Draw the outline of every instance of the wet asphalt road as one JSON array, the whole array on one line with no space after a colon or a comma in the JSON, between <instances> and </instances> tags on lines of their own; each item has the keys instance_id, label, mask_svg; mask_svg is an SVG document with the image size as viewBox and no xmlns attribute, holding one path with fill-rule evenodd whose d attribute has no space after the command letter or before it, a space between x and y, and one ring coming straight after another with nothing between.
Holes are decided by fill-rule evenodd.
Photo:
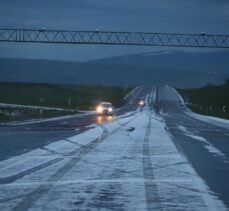
<instances>
[{"instance_id":1,"label":"wet asphalt road","mask_svg":"<svg viewBox=\"0 0 229 211\"><path fill-rule=\"evenodd\" d=\"M13 156L28 152L32 150L37 148L41 148L46 145L53 142L64 139L71 136L76 135L90 129L92 124L96 124L100 121L109 121L106 117L98 120L97 114L89 114L87 115L65 119L58 120L39 123L12 126L6 125L0 125L0 160L4 160ZM138 100L145 96L149 89L140 87L142 88L137 89L133 94L128 97L125 104L121 107L115 111L115 115L118 116L126 113L127 112L136 110L138 106Z\"/></svg>"},{"instance_id":2,"label":"wet asphalt road","mask_svg":"<svg viewBox=\"0 0 229 211\"><path fill-rule=\"evenodd\" d=\"M227 129L210 124L199 120L187 114L185 107L182 104L179 97L174 89L170 87L161 87L159 90L159 94L158 98L159 102L159 109L165 121L168 130L172 135L173 140L179 149L188 159L201 178L205 181L212 191L214 191L227 207L229 207L229 132ZM222 153L211 151L212 147L219 150Z\"/></svg>"},{"instance_id":3,"label":"wet asphalt road","mask_svg":"<svg viewBox=\"0 0 229 211\"><path fill-rule=\"evenodd\" d=\"M171 138L179 150L188 160L198 174L208 186L224 203L229 208L229 130L196 119L187 113L186 109L182 104L177 92L172 87L160 87L157 91L156 103L154 103L156 109L165 122L167 131L171 134ZM87 126L98 122L96 115L92 114L86 116L76 117L69 119L17 126L0 126L0 159L2 160L37 148L41 148L49 143L69 137L89 129ZM137 163L135 159L125 159L133 156L130 152L128 146L138 155L141 154L141 148L137 147L139 140L137 138L134 146L132 142L134 139L129 138L129 142L126 142L124 146L122 140L118 134L114 142L105 142L100 151L92 151L91 146L85 153L91 152L93 154L89 156L87 162L80 165L76 168L74 173L68 174L71 180L73 174L76 179L78 174L81 179L83 174L82 174L86 164L94 170L91 174L85 173L85 177L93 175L95 169L99 172L96 177L108 179L113 178L122 178L120 175L126 172L128 168L132 168L127 173L132 176L132 172L135 172L139 178L143 178L139 170L136 166ZM116 185L107 186L92 183L93 185L88 185L86 192L95 189L96 197L103 197L101 198L93 198L86 203L101 203L101 201L105 203L112 201L113 196L123 194L124 200L127 194L130 198L133 194L130 190L129 183L123 191ZM130 97L125 105L116 112L117 116L137 108L137 101L148 94L150 89L144 88L140 88ZM143 164L146 164L143 170L145 179L151 178L155 169L148 165L151 161L149 154L154 152L149 143L150 139L146 138L142 146L148 146L144 151L143 147ZM90 165L91 157L96 158L93 153L97 153L99 159L102 153L110 152L111 148L111 143L113 144L112 153L116 153L119 158L112 159L112 163L118 164L115 168L113 167L108 170L111 165L111 161L105 155L103 162L95 162ZM52 187L52 185L45 186L46 183L33 192L34 201L36 201L37 194L43 191L48 192ZM147 194L148 189L149 206L152 194L150 187L146 181L145 188ZM75 202L77 206L88 200L88 194L85 198ZM29 207L27 199L25 202L18 205L18 207ZM130 135L125 130L121 130L121 134L124 136ZM64 169L60 175L55 176L54 181L67 171ZM101 204L90 204L87 206L101 206ZM153 198L157 198L157 194L153 194ZM137 193L136 189L132 189L134 193ZM66 190L67 193L71 187L68 187ZM72 166L67 165L67 166L70 170ZM82 190L78 186L77 191ZM154 133L152 137L157 137ZM128 164L133 161L133 165ZM51 177L50 181L53 181L53 177ZM78 168L82 168L80 172ZM131 193L128 195L126 191ZM62 193L62 190L57 193ZM120 146L115 150L114 148ZM122 167L120 172L120 166Z\"/></svg>"}]
</instances>

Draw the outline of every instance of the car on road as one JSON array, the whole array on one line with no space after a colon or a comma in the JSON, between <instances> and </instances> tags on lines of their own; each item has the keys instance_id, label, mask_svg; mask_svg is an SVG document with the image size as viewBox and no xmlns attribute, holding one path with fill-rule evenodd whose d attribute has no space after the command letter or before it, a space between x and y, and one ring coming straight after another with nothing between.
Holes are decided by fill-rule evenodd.
<instances>
[{"instance_id":1,"label":"car on road","mask_svg":"<svg viewBox=\"0 0 229 211\"><path fill-rule=\"evenodd\" d=\"M112 116L114 114L113 109L112 103L108 102L102 102L97 106L96 111L98 115L110 115Z\"/></svg>"}]
</instances>

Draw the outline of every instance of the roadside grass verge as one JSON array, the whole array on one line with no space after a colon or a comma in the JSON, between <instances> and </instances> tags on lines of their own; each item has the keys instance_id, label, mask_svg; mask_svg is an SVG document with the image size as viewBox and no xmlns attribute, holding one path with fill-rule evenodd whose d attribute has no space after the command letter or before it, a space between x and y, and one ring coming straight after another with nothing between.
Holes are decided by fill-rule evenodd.
<instances>
[{"instance_id":1,"label":"roadside grass verge","mask_svg":"<svg viewBox=\"0 0 229 211\"><path fill-rule=\"evenodd\" d=\"M185 101L188 107L194 112L206 115L219 117L222 118L229 119L229 83L224 83L226 84L216 86L212 85L207 86L202 88L194 89L177 89Z\"/></svg>"},{"instance_id":2,"label":"roadside grass verge","mask_svg":"<svg viewBox=\"0 0 229 211\"><path fill-rule=\"evenodd\" d=\"M21 83L0 83L0 103L15 104L23 105L40 106L61 108L65 109L84 110L94 110L96 104L101 101L110 101L113 105L117 107L123 103L123 97L133 88L124 89L123 87L113 86L108 86L96 85L92 86L86 85L76 85L54 84ZM22 119L37 118L41 116L43 117L47 117L63 115L69 114L75 112L65 111L49 111L43 110L41 115L40 110L36 109L8 108L0 108L0 121L5 121L9 120Z\"/></svg>"}]
</instances>

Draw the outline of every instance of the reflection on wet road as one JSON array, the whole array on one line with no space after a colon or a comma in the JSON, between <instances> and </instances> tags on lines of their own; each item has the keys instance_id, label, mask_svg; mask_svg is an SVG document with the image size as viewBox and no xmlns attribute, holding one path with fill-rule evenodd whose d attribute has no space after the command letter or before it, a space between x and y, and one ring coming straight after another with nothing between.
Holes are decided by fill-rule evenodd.
<instances>
[{"instance_id":1,"label":"reflection on wet road","mask_svg":"<svg viewBox=\"0 0 229 211\"><path fill-rule=\"evenodd\" d=\"M105 122L111 122L113 120L113 116L97 116L97 124L101 124Z\"/></svg>"}]
</instances>

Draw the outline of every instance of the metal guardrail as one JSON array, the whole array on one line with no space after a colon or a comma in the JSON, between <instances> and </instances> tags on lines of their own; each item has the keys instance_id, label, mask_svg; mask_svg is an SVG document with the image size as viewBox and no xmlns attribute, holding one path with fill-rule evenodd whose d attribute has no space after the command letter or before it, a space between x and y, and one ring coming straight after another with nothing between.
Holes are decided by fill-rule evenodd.
<instances>
[{"instance_id":1,"label":"metal guardrail","mask_svg":"<svg viewBox=\"0 0 229 211\"><path fill-rule=\"evenodd\" d=\"M189 47L212 48L229 48L229 35L218 35L201 33L199 34L189 34L167 33L156 33L134 32L125 32L103 31L75 31L53 30L49 30L43 29L39 30L19 29L0 29L0 41L5 42L16 42L39 43L45 43L68 44L91 44L114 45L130 45L153 46L182 47Z\"/></svg>"},{"instance_id":2,"label":"metal guardrail","mask_svg":"<svg viewBox=\"0 0 229 211\"><path fill-rule=\"evenodd\" d=\"M0 103L0 108L16 108L36 110L42 110L63 111L75 112L77 110L71 109L58 108L52 107L40 106L24 105L14 104Z\"/></svg>"}]
</instances>

